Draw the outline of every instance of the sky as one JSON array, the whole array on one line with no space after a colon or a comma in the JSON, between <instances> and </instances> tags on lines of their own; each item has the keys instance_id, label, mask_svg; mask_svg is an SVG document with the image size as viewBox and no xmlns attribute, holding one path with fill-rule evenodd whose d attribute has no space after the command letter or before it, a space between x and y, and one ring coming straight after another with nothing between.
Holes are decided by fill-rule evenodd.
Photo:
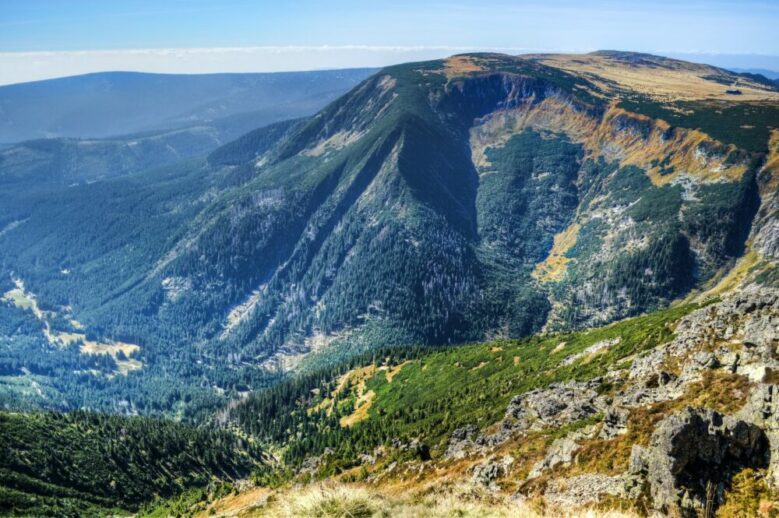
<instances>
[{"instance_id":1,"label":"sky","mask_svg":"<svg viewBox=\"0 0 779 518\"><path fill-rule=\"evenodd\" d=\"M104 70L129 70L176 73L249 72L378 66L399 62L435 58L466 51L537 52L587 52L604 48L650 52L729 67L779 69L779 0L512 0L390 0L66 0L0 0L0 85Z\"/></svg>"}]
</instances>

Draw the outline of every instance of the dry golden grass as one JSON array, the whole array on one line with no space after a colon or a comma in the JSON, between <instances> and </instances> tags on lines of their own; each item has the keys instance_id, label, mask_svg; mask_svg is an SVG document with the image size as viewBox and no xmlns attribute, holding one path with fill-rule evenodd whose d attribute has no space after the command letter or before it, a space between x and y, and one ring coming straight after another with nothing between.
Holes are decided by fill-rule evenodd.
<instances>
[{"instance_id":1,"label":"dry golden grass","mask_svg":"<svg viewBox=\"0 0 779 518\"><path fill-rule=\"evenodd\" d=\"M368 411L372 404L375 394L372 390L366 391L366 382L379 372L383 371L388 382L392 384L393 378L410 362L406 361L396 366L382 366L378 368L374 365L354 369L342 375L339 379L336 387L332 392L330 398L326 397L316 405L308 409L309 414L317 411L325 410L329 416L337 398L349 390L353 391L356 397L355 408L353 413L340 419L341 427L350 427L368 417Z\"/></svg>"},{"instance_id":2,"label":"dry golden grass","mask_svg":"<svg viewBox=\"0 0 779 518\"><path fill-rule=\"evenodd\" d=\"M133 370L140 369L144 365L139 361L128 357L141 349L138 345L120 342L100 342L87 340L85 333L77 332L68 332L53 330L48 321L58 314L53 311L44 311L40 309L36 296L26 290L23 281L15 280L16 287L3 295L2 300L8 300L21 309L32 311L35 316L43 325L43 334L51 344L62 347L81 342L80 354L108 354L113 357L117 365L118 373L124 375ZM70 319L71 325L77 329L84 329L83 325L77 321ZM118 359L119 351L124 353L126 359Z\"/></svg>"},{"instance_id":3,"label":"dry golden grass","mask_svg":"<svg viewBox=\"0 0 779 518\"><path fill-rule=\"evenodd\" d=\"M386 378L389 383L392 383L393 379L406 365L410 363L409 361L405 361L400 364L396 366L392 367L382 367L382 369L386 369Z\"/></svg>"},{"instance_id":4,"label":"dry golden grass","mask_svg":"<svg viewBox=\"0 0 779 518\"><path fill-rule=\"evenodd\" d=\"M672 182L683 174L697 178L705 182L732 181L739 180L747 170L747 158L733 159L736 148L732 146L724 146L701 131L678 128L669 136L669 125L663 121L628 112L612 104L600 120L582 110L573 110L570 105L556 98L548 98L539 103L510 110L499 111L489 117L481 124L471 129L470 140L473 161L480 175L490 174L486 149L503 146L511 136L527 129L563 133L573 141L583 145L589 158L595 159L601 157L609 161L618 161L622 166L633 165L644 169L654 185L661 186ZM646 132L634 132L623 129L627 121L646 128ZM671 174L661 174L661 160L667 157L666 166L674 166ZM718 149L717 153L708 155L700 151L705 148Z\"/></svg>"},{"instance_id":5,"label":"dry golden grass","mask_svg":"<svg viewBox=\"0 0 779 518\"><path fill-rule=\"evenodd\" d=\"M532 274L534 278L538 279L542 282L555 282L560 280L565 273L567 265L571 260L564 255L574 246L581 226L577 223L573 223L567 228L555 236L553 246L547 258L542 262L537 264Z\"/></svg>"},{"instance_id":6,"label":"dry golden grass","mask_svg":"<svg viewBox=\"0 0 779 518\"><path fill-rule=\"evenodd\" d=\"M687 405L695 407L703 407L712 409L725 414L732 414L741 409L746 403L753 386L748 378L736 374L706 371L701 381L690 384L681 400Z\"/></svg>"},{"instance_id":7,"label":"dry golden grass","mask_svg":"<svg viewBox=\"0 0 779 518\"><path fill-rule=\"evenodd\" d=\"M761 194L774 194L779 191L779 129L775 129L770 133L769 144L769 153L763 170L769 173L769 179L764 185L761 190Z\"/></svg>"},{"instance_id":8,"label":"dry golden grass","mask_svg":"<svg viewBox=\"0 0 779 518\"><path fill-rule=\"evenodd\" d=\"M737 287L742 286L755 266L757 266L760 260L758 254L752 250L748 250L724 276L710 289L692 298L694 301L701 302L706 300L711 297L717 297L729 292Z\"/></svg>"},{"instance_id":9,"label":"dry golden grass","mask_svg":"<svg viewBox=\"0 0 779 518\"><path fill-rule=\"evenodd\" d=\"M543 517L558 518L617 518L634 516L620 512L606 512L588 509L539 509L530 503L492 494L481 488L470 485L455 486L427 494L386 492L362 485L349 485L329 483L313 485L276 494L266 507L258 508L245 516L261 516L275 518L376 518L380 517L407 518L417 517L434 518L465 517L482 518L539 518ZM227 516L217 512L216 516Z\"/></svg>"},{"instance_id":10,"label":"dry golden grass","mask_svg":"<svg viewBox=\"0 0 779 518\"><path fill-rule=\"evenodd\" d=\"M106 343L86 340L84 335L79 335L84 341L80 349L81 354L108 354L112 356L116 363L120 374L125 375L129 372L135 370L142 368L142 363L137 360L129 358L130 354L135 353L141 349L138 345L121 342L114 342ZM123 352L126 359L119 359L119 352Z\"/></svg>"},{"instance_id":11,"label":"dry golden grass","mask_svg":"<svg viewBox=\"0 0 779 518\"><path fill-rule=\"evenodd\" d=\"M235 517L240 516L245 516L250 513L255 509L265 504L271 492L270 488L260 487L255 487L220 499L210 505L203 511L194 515L198 518L205 518L209 516Z\"/></svg>"},{"instance_id":12,"label":"dry golden grass","mask_svg":"<svg viewBox=\"0 0 779 518\"><path fill-rule=\"evenodd\" d=\"M583 75L605 91L614 91L620 88L639 92L661 101L721 99L744 101L751 101L771 99L779 99L779 94L745 78L740 78L730 86L722 84L706 77L721 76L721 72L713 67L670 60L657 60L650 58L651 64L630 64L608 56L585 54L587 55L545 55L537 56L544 64L570 72ZM736 88L743 93L736 97L725 93L728 88Z\"/></svg>"},{"instance_id":13,"label":"dry golden grass","mask_svg":"<svg viewBox=\"0 0 779 518\"><path fill-rule=\"evenodd\" d=\"M360 394L355 404L355 409L351 415L341 417L339 422L341 427L350 427L363 420L368 417L368 412L373 402L373 400L376 394L372 389L368 391Z\"/></svg>"},{"instance_id":14,"label":"dry golden grass","mask_svg":"<svg viewBox=\"0 0 779 518\"><path fill-rule=\"evenodd\" d=\"M740 179L747 170L747 165L745 161L734 163L728 161L729 153L707 156L699 152L702 146L717 147L717 142L698 130L676 130L671 138L667 137L668 124L663 121L650 119L641 115L633 114L612 106L604 117L596 132L583 142L592 156L602 156L611 160L619 160L622 166L633 165L644 169L654 185L661 186L670 183L683 173L705 181L714 182L725 180L735 181ZM646 137L619 129L619 121L631 119L650 127L649 135ZM659 165L652 165L653 161L664 157L669 157L669 165L674 167L674 173L661 175ZM735 146L728 146L728 151L735 151Z\"/></svg>"}]
</instances>

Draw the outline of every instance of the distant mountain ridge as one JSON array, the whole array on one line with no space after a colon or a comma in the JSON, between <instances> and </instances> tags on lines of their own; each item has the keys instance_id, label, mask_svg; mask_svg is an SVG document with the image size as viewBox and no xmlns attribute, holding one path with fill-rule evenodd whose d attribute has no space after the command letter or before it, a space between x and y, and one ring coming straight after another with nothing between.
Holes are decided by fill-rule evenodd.
<instances>
[{"instance_id":1,"label":"distant mountain ridge","mask_svg":"<svg viewBox=\"0 0 779 518\"><path fill-rule=\"evenodd\" d=\"M759 74L769 79L774 80L779 80L779 70L774 70L758 68L732 68L731 71L738 73L742 73Z\"/></svg>"},{"instance_id":2,"label":"distant mountain ridge","mask_svg":"<svg viewBox=\"0 0 779 518\"><path fill-rule=\"evenodd\" d=\"M311 114L373 72L370 68L340 70L278 73L181 75L128 72L105 72L25 83L0 86L0 142L13 143L32 139L58 137L79 138L100 138L140 132L166 130L207 124L230 117L240 117L232 122L241 128L233 137L257 127L281 120Z\"/></svg>"}]
</instances>

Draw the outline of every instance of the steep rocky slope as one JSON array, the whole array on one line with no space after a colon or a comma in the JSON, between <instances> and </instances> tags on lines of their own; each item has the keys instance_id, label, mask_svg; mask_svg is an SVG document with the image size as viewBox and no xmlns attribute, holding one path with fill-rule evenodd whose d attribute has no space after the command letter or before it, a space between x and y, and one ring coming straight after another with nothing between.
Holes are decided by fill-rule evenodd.
<instances>
[{"instance_id":1,"label":"steep rocky slope","mask_svg":"<svg viewBox=\"0 0 779 518\"><path fill-rule=\"evenodd\" d=\"M437 344L526 336L535 332L584 328L667 306L674 300L749 282L775 283L776 135L770 133L779 119L779 93L773 87L731 72L627 52L569 57L480 54L386 68L310 119L282 130L254 133L200 161L153 175L93 184L7 210L1 217L2 267L51 307L65 308L95 336L137 344L144 368L125 379L95 382L121 394L175 375L180 387L210 405L261 385L277 373L342 358L384 345ZM167 402L140 400L131 402L139 411L166 409ZM119 199L128 210L103 210ZM641 77L653 79L651 89L642 87Z\"/></svg>"}]
</instances>

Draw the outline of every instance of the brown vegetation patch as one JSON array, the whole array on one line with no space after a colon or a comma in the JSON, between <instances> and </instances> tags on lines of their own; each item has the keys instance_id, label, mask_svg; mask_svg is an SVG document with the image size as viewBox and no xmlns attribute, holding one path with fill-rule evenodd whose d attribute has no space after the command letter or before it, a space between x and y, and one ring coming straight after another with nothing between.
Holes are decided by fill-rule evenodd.
<instances>
[{"instance_id":1,"label":"brown vegetation patch","mask_svg":"<svg viewBox=\"0 0 779 518\"><path fill-rule=\"evenodd\" d=\"M448 79L474 73L481 72L485 70L472 56L453 56L445 60L444 65L444 72Z\"/></svg>"},{"instance_id":2,"label":"brown vegetation patch","mask_svg":"<svg viewBox=\"0 0 779 518\"><path fill-rule=\"evenodd\" d=\"M566 271L567 264L571 261L565 255L575 244L580 228L579 223L573 223L566 229L554 236L554 241L553 246L546 259L542 262L537 264L532 274L534 278L542 282L556 282L561 280Z\"/></svg>"},{"instance_id":3,"label":"brown vegetation patch","mask_svg":"<svg viewBox=\"0 0 779 518\"><path fill-rule=\"evenodd\" d=\"M731 414L741 409L746 403L754 383L747 378L738 374L707 371L701 381L693 383L689 386L681 400L688 406L708 408L726 414Z\"/></svg>"}]
</instances>

